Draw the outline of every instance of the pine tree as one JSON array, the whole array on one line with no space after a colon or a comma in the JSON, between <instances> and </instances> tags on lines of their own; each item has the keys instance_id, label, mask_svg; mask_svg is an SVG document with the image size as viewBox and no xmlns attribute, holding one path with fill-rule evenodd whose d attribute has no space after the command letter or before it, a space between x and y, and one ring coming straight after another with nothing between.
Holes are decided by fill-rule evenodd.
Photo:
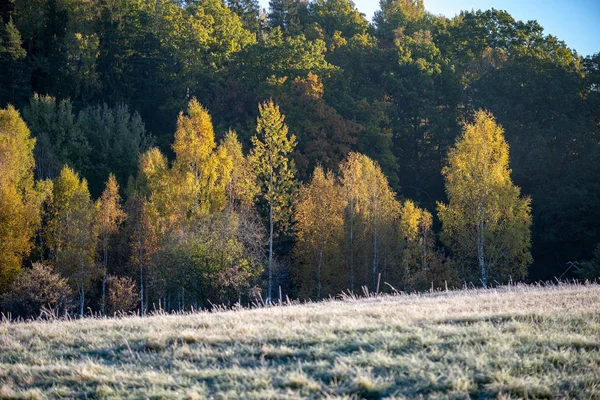
<instances>
[{"instance_id":1,"label":"pine tree","mask_svg":"<svg viewBox=\"0 0 600 400\"><path fill-rule=\"evenodd\" d=\"M20 271L23 257L27 256L32 246L32 239L36 230L40 223L40 198L35 191L33 174L35 165L33 154L35 139L30 137L30 132L26 125L15 108L8 105L8 109L0 110L0 293L6 291L10 283Z\"/></svg>"},{"instance_id":2,"label":"pine tree","mask_svg":"<svg viewBox=\"0 0 600 400\"><path fill-rule=\"evenodd\" d=\"M474 123L465 125L462 135L448 154L448 164L442 171L445 181L449 204L438 203L439 216L443 224L443 240L452 251L453 257L459 262L478 266L481 284L486 287L491 279L506 282L511 275L514 280L526 276L527 266L531 261L530 246L531 208L529 198L520 197L520 189L511 182L509 164L509 149L503 134L503 128L497 124L493 116L485 111L477 111L474 115ZM470 277L472 271L463 271L463 275Z\"/></svg>"},{"instance_id":3,"label":"pine tree","mask_svg":"<svg viewBox=\"0 0 600 400\"><path fill-rule=\"evenodd\" d=\"M118 230L120 225L125 218L125 214L120 203L121 199L119 192L119 186L114 175L111 173L106 183L105 189L97 203L98 215L97 213L100 240L102 249L102 265L103 269L102 288L101 313L105 314L106 298L106 283L108 271L108 254L111 237L115 235Z\"/></svg>"},{"instance_id":4,"label":"pine tree","mask_svg":"<svg viewBox=\"0 0 600 400\"><path fill-rule=\"evenodd\" d=\"M242 23L243 27L253 33L258 33L260 29L259 20L260 7L258 0L227 0L227 5L231 11L238 15Z\"/></svg>"},{"instance_id":5,"label":"pine tree","mask_svg":"<svg viewBox=\"0 0 600 400\"><path fill-rule=\"evenodd\" d=\"M271 300L273 292L273 242L276 223L279 231L284 231L289 226L291 197L294 186L295 166L289 156L296 146L296 136L288 134L288 128L285 122L285 117L281 114L278 106L271 100L259 105L259 117L257 123L257 134L252 138L253 146L251 157L252 163L257 174L261 188L261 196L268 208L269 239L268 264L268 288L267 297Z\"/></svg>"}]
</instances>

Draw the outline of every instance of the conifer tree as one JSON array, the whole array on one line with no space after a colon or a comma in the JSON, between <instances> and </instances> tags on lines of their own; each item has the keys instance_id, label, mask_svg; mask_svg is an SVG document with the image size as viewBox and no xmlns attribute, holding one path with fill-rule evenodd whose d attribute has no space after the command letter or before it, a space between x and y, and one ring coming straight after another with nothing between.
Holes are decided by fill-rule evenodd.
<instances>
[{"instance_id":1,"label":"conifer tree","mask_svg":"<svg viewBox=\"0 0 600 400\"><path fill-rule=\"evenodd\" d=\"M291 197L294 186L295 166L289 156L296 146L296 136L288 134L288 128L278 106L271 100L259 105L259 115L257 123L257 134L252 138L253 146L251 160L258 177L261 188L261 196L266 204L268 211L269 239L268 264L268 296L270 300L273 293L273 242L276 223L279 231L283 231L289 226Z\"/></svg>"},{"instance_id":2,"label":"conifer tree","mask_svg":"<svg viewBox=\"0 0 600 400\"><path fill-rule=\"evenodd\" d=\"M519 187L515 186L510 178L509 159L509 149L504 137L502 128L490 113L480 110L475 113L473 123L465 125L462 136L458 138L455 147L448 153L448 165L441 171L443 172L449 204L438 203L439 216L443 224L443 240L451 250L454 258L464 264L478 267L481 284L486 287L491 279L507 281L511 275L514 280L526 276L527 266L531 261L530 246L531 208L529 198L521 197ZM472 277L472 270L463 271L464 277Z\"/></svg>"},{"instance_id":3,"label":"conifer tree","mask_svg":"<svg viewBox=\"0 0 600 400\"><path fill-rule=\"evenodd\" d=\"M4 292L10 283L20 271L23 257L28 255L32 245L32 239L35 232L40 223L40 197L35 192L33 172L35 164L33 154L35 139L31 138L29 130L16 109L8 105L8 109L0 110L0 293Z\"/></svg>"}]
</instances>

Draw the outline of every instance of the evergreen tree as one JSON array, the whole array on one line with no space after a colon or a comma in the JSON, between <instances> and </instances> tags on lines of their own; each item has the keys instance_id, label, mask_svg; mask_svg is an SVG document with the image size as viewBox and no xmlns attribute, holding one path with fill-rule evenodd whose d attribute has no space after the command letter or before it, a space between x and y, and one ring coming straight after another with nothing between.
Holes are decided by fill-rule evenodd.
<instances>
[{"instance_id":1,"label":"evergreen tree","mask_svg":"<svg viewBox=\"0 0 600 400\"><path fill-rule=\"evenodd\" d=\"M258 0L227 0L227 5L231 11L238 15L244 28L253 33L258 34L261 28L259 19L260 9Z\"/></svg>"}]
</instances>

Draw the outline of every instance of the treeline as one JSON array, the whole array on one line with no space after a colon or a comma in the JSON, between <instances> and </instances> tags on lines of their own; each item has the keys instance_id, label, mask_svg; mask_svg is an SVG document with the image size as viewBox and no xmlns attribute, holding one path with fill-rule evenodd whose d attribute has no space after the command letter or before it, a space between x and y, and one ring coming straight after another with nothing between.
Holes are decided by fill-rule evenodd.
<instances>
[{"instance_id":1,"label":"treeline","mask_svg":"<svg viewBox=\"0 0 600 400\"><path fill-rule=\"evenodd\" d=\"M432 287L455 287L467 281L485 285L523 279L530 261L531 203L510 180L508 147L501 128L490 114L479 110L449 154L449 165L443 169L449 204L438 203L438 214L443 226L441 239L448 251L439 247L433 227L433 215L410 200L399 201L378 163L365 155L351 151L338 167L338 175L317 165L308 183L297 182L295 164L290 156L297 143L277 105L270 100L260 105L257 129L249 155L244 154L236 133L230 130L217 145L210 113L193 98L177 120L172 163L155 146L140 155L136 178L129 179L126 202L122 201L117 180L111 172L97 201L90 196L87 180L66 164L55 179L34 180L34 137L14 106L0 111L0 147L1 165L0 206L2 250L0 254L0 275L6 311L25 316L38 314L44 305L62 313L75 307L71 302L76 296L81 317L90 309L105 314L138 308L143 315L150 309L184 310L225 303L274 300L284 293L318 299L348 290L422 290ZM276 238L294 241L290 266L282 269L283 258L273 249ZM22 271L23 259L35 262L32 269Z\"/></svg>"},{"instance_id":2,"label":"treeline","mask_svg":"<svg viewBox=\"0 0 600 400\"><path fill-rule=\"evenodd\" d=\"M235 148L237 166L230 169L233 182L244 182L256 175L255 188L244 188L246 200L237 200L219 211L233 209L241 222L232 231L222 219L195 221L209 203L210 215L234 197L216 192L198 200L197 212L184 216L189 226L155 211L157 230L169 238L171 249L183 248L170 230L178 226L180 240L201 225L215 241L235 237L227 246L248 240L257 247L225 253L247 258L251 277L261 275L254 266L266 267L263 295L281 290L291 295L324 296L343 286L373 284L374 276L397 274L396 285L408 285L406 262L399 268L410 235L398 231L402 214L413 206L428 231L426 265L457 274L443 280L485 279L464 272L480 260L461 260L460 235L447 233L448 221L460 222L447 187L453 147L474 110L490 110L511 147L511 177L531 203L531 263L524 251L507 278L547 279L562 274L568 261L591 259L594 247L600 240L600 136L599 55L581 57L533 21L522 22L499 10L464 12L452 19L428 14L419 0L383 0L371 24L346 0L273 0L264 14L254 0L148 1L11 0L0 7L0 106L15 105L36 140L34 184L42 212L33 252L24 261L27 271L33 260L51 260L51 251L52 189L70 166L82 186L85 177L90 199L101 199L111 172L126 215L107 250L108 274L130 277L134 281L113 283L124 291L131 284L139 290L140 274L132 272L134 248L145 268L144 254L130 240L145 224L131 225L150 193L179 189L174 183L149 189L140 159L169 179L181 168L182 149L172 132L182 132L180 111L189 108L186 118L192 118L190 100L195 97L214 124L214 184L227 180L228 162L223 161L224 148ZM353 213L352 247L348 243L348 214L318 229L330 229L322 256L322 279L309 272L319 251L308 246L318 224L303 225L311 213L310 198L322 196L309 187L318 183L337 192L346 190L344 167L358 153L370 158L385 179L393 198L389 224L377 214L377 235L369 234L367 207ZM253 152L268 150L252 139L268 127L260 125L256 106L268 99L278 105L290 132L281 157L282 187L265 187L267 171L249 158ZM141 293L149 307L158 297L172 309L178 301L189 305L192 298L231 299L237 289L219 288L202 277L208 288L192 289L174 282L192 281L190 276L172 274L160 290L148 284ZM100 309L102 286L97 276L84 284L84 290L94 290L92 308ZM174 260L183 266L188 255L161 252L164 269ZM333 209L352 207L356 200L334 198L329 200ZM168 194L157 195L156 209L172 209ZM293 208L284 206L291 198L308 201ZM425 276L412 278L414 288L430 279ZM243 285L260 286L263 281L248 278ZM101 245L97 243L93 258L98 264ZM269 241L277 257L269 257ZM529 239L519 235L516 242L524 243ZM227 235L214 233L227 227ZM446 212L436 203L448 204ZM191 175L206 176L199 170Z\"/></svg>"}]
</instances>

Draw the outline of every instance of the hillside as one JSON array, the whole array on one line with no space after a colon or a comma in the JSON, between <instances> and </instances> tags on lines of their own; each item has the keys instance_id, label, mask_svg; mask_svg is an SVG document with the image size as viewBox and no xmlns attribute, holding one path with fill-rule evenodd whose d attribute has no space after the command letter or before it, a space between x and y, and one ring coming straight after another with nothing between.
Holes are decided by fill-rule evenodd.
<instances>
[{"instance_id":1,"label":"hillside","mask_svg":"<svg viewBox=\"0 0 600 400\"><path fill-rule=\"evenodd\" d=\"M475 290L419 295L389 296L257 309L183 315L157 315L145 318L89 319L74 321L19 323L0 323L0 398L258 398L335 397L348 398L410 397L444 398L487 397L509 398L564 397L600 398L600 285L575 286L564 285L546 288L515 286L492 290Z\"/></svg>"}]
</instances>

